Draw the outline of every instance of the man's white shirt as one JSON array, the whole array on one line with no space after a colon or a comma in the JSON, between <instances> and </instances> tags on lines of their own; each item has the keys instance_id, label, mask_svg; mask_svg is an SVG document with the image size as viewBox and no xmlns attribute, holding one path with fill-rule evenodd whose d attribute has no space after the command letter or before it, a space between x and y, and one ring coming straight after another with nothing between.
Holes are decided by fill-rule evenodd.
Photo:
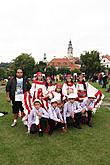
<instances>
[{"instance_id":1,"label":"man's white shirt","mask_svg":"<svg viewBox=\"0 0 110 165\"><path fill-rule=\"evenodd\" d=\"M23 99L23 78L16 78L17 81L15 95L15 101L22 101Z\"/></svg>"}]
</instances>

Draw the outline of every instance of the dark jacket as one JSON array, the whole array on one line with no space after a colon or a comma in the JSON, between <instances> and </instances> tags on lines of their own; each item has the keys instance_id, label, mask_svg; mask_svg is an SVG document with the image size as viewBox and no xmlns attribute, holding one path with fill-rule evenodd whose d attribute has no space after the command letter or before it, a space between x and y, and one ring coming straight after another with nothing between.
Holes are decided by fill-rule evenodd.
<instances>
[{"instance_id":1,"label":"dark jacket","mask_svg":"<svg viewBox=\"0 0 110 165\"><path fill-rule=\"evenodd\" d=\"M10 99L14 101L15 99L15 94L17 81L15 76L14 78L11 78L8 82L6 86L6 92L9 92ZM23 93L25 93L25 92L30 90L31 86L27 78L23 78Z\"/></svg>"}]
</instances>

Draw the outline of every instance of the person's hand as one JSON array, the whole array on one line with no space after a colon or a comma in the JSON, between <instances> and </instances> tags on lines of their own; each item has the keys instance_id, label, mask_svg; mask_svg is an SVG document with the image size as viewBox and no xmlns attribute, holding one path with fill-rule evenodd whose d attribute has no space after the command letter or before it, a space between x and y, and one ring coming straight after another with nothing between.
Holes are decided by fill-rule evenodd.
<instances>
[{"instance_id":1,"label":"person's hand","mask_svg":"<svg viewBox=\"0 0 110 165\"><path fill-rule=\"evenodd\" d=\"M28 137L30 135L30 131L27 131L26 134Z\"/></svg>"},{"instance_id":2,"label":"person's hand","mask_svg":"<svg viewBox=\"0 0 110 165\"><path fill-rule=\"evenodd\" d=\"M84 108L81 112L82 114L85 113L85 109Z\"/></svg>"},{"instance_id":3,"label":"person's hand","mask_svg":"<svg viewBox=\"0 0 110 165\"><path fill-rule=\"evenodd\" d=\"M92 110L92 107L90 106L86 107L89 109L87 110Z\"/></svg>"},{"instance_id":4,"label":"person's hand","mask_svg":"<svg viewBox=\"0 0 110 165\"><path fill-rule=\"evenodd\" d=\"M42 117L42 113L40 112L39 112L36 114L40 117Z\"/></svg>"},{"instance_id":5,"label":"person's hand","mask_svg":"<svg viewBox=\"0 0 110 165\"><path fill-rule=\"evenodd\" d=\"M74 112L71 112L71 117L74 118Z\"/></svg>"},{"instance_id":6,"label":"person's hand","mask_svg":"<svg viewBox=\"0 0 110 165\"><path fill-rule=\"evenodd\" d=\"M62 120L59 121L62 123L64 123L64 121Z\"/></svg>"},{"instance_id":7,"label":"person's hand","mask_svg":"<svg viewBox=\"0 0 110 165\"><path fill-rule=\"evenodd\" d=\"M7 101L10 102L11 102L11 101L10 97L7 97Z\"/></svg>"},{"instance_id":8,"label":"person's hand","mask_svg":"<svg viewBox=\"0 0 110 165\"><path fill-rule=\"evenodd\" d=\"M66 123L64 128L67 130L67 125Z\"/></svg>"}]
</instances>

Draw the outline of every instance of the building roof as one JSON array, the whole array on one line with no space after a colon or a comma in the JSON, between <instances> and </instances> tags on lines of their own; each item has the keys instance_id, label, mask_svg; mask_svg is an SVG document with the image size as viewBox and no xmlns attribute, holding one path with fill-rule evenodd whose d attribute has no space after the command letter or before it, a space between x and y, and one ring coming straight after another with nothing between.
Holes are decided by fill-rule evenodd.
<instances>
[{"instance_id":1,"label":"building roof","mask_svg":"<svg viewBox=\"0 0 110 165\"><path fill-rule=\"evenodd\" d=\"M73 58L75 57L69 58L66 57L62 58L53 58L49 63L48 62L49 66L62 67L66 67L71 69L72 70L76 69L74 68L80 69L80 65L76 64L75 65L75 61L79 58Z\"/></svg>"},{"instance_id":2,"label":"building roof","mask_svg":"<svg viewBox=\"0 0 110 165\"><path fill-rule=\"evenodd\" d=\"M107 58L110 62L110 55L106 55L102 56L102 58Z\"/></svg>"},{"instance_id":3,"label":"building roof","mask_svg":"<svg viewBox=\"0 0 110 165\"><path fill-rule=\"evenodd\" d=\"M80 69L81 65L75 64L71 65L71 69L70 67L71 70L77 69Z\"/></svg>"}]
</instances>

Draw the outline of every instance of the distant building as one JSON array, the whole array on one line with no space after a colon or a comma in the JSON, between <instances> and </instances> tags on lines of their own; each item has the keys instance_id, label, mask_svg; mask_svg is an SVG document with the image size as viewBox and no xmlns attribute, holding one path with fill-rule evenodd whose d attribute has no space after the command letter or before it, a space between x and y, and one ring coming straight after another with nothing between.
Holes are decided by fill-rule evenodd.
<instances>
[{"instance_id":1,"label":"distant building","mask_svg":"<svg viewBox=\"0 0 110 165\"><path fill-rule=\"evenodd\" d=\"M70 70L79 69L80 69L80 65L75 63L79 63L80 61L81 60L77 57L73 57L73 50L72 43L73 42L69 41L67 52L67 56L62 58L58 58L54 57L48 64L49 66L53 66L57 68L61 68L61 67L65 68L69 68Z\"/></svg>"},{"instance_id":2,"label":"distant building","mask_svg":"<svg viewBox=\"0 0 110 165\"><path fill-rule=\"evenodd\" d=\"M47 60L46 53L44 53L43 62L46 63L47 63Z\"/></svg>"},{"instance_id":3,"label":"distant building","mask_svg":"<svg viewBox=\"0 0 110 165\"><path fill-rule=\"evenodd\" d=\"M107 68L110 68L110 55L104 55L103 57L102 55L101 64L103 65Z\"/></svg>"},{"instance_id":4,"label":"distant building","mask_svg":"<svg viewBox=\"0 0 110 165\"><path fill-rule=\"evenodd\" d=\"M73 49L71 40L70 40L68 45L68 49L67 56L69 58L73 58Z\"/></svg>"}]
</instances>

